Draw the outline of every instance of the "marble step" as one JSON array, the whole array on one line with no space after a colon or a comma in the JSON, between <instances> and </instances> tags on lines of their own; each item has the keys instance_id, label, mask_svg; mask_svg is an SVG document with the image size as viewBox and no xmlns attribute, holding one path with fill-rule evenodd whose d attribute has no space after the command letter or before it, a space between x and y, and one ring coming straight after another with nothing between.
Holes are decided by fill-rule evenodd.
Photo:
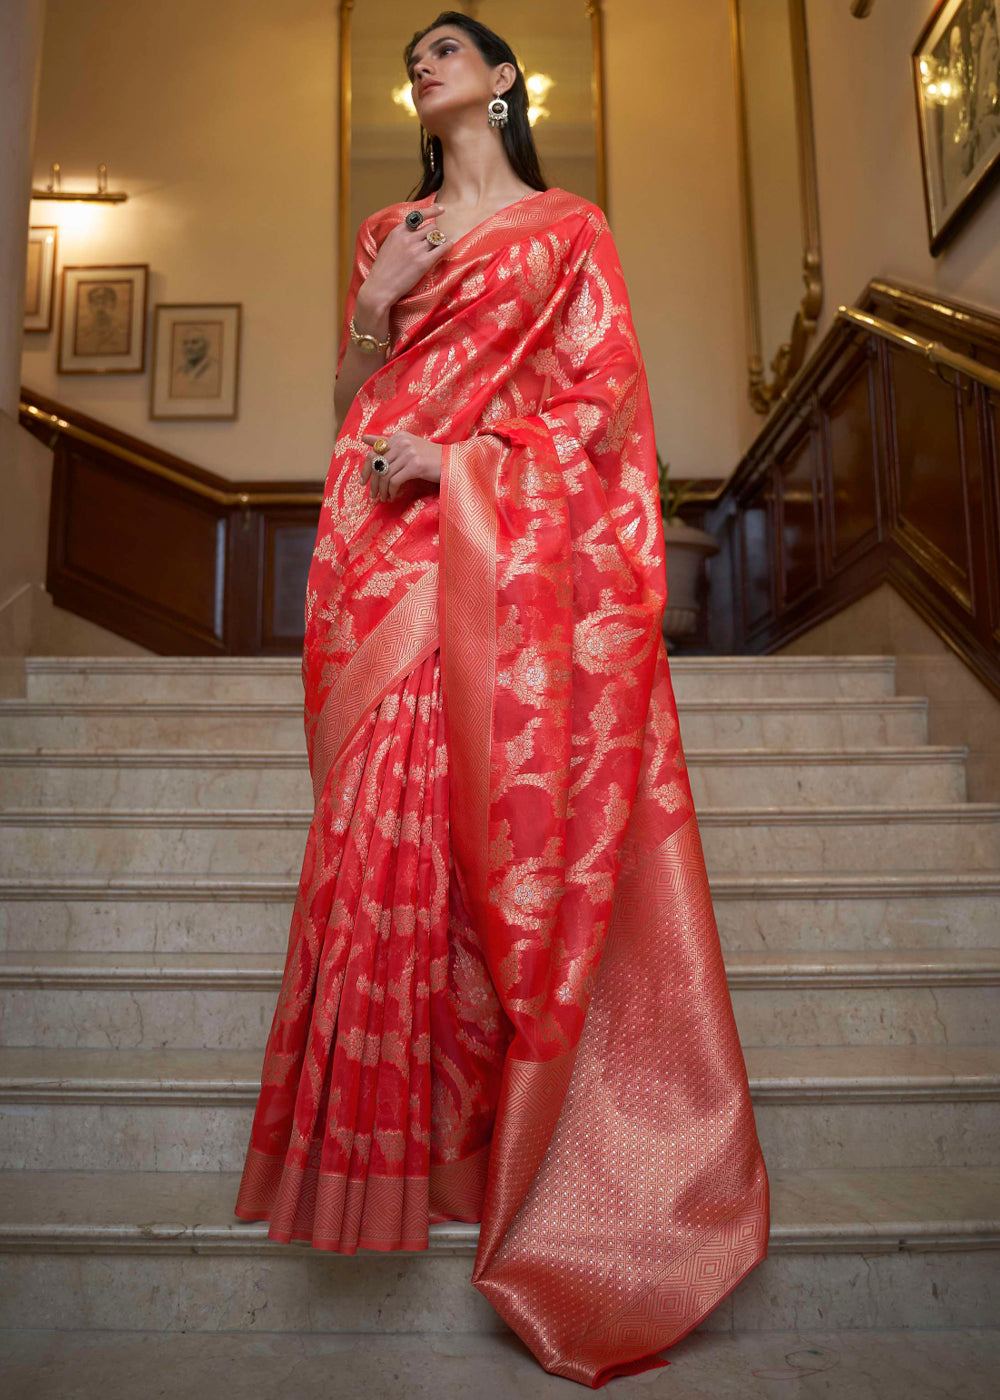
<instances>
[{"instance_id":1,"label":"marble step","mask_svg":"<svg viewBox=\"0 0 1000 1400\"><path fill-rule=\"evenodd\" d=\"M216 748L268 748L305 752L302 702L69 702L32 702L0 699L0 748ZM689 748L767 747L916 746L927 742L927 699L885 696L868 699L830 697L684 700L678 706L683 742Z\"/></svg>"},{"instance_id":2,"label":"marble step","mask_svg":"<svg viewBox=\"0 0 1000 1400\"><path fill-rule=\"evenodd\" d=\"M0 952L0 1028L5 1046L262 1049L273 1017L284 961L282 956L191 953L42 952L27 950ZM1000 1009L1000 948L929 952L788 954L767 952L727 953L726 970L743 1045L933 1044L987 1045L996 1041Z\"/></svg>"},{"instance_id":3,"label":"marble step","mask_svg":"<svg viewBox=\"0 0 1000 1400\"><path fill-rule=\"evenodd\" d=\"M831 948L866 953L881 950L994 947L1000 927L1000 872L954 873L930 870L910 872L727 875L711 879L713 902L723 947L734 951L755 949L815 951Z\"/></svg>"},{"instance_id":4,"label":"marble step","mask_svg":"<svg viewBox=\"0 0 1000 1400\"><path fill-rule=\"evenodd\" d=\"M12 809L0 810L0 874L7 876L82 873L136 874L157 872L236 875L264 870L283 876L300 872L311 815L309 811L167 809ZM735 872L857 872L938 870L996 872L1000 867L1000 806L984 803L957 803L931 806L783 807L702 807L698 816L707 865L712 874Z\"/></svg>"},{"instance_id":5,"label":"marble step","mask_svg":"<svg viewBox=\"0 0 1000 1400\"><path fill-rule=\"evenodd\" d=\"M260 1084L262 1050L5 1048L0 1049L0 1168L19 1170L241 1170ZM745 1055L761 1142L769 1168L780 1169L847 1167L1000 1166L1000 1046L841 1046L837 1047L749 1047Z\"/></svg>"},{"instance_id":6,"label":"marble step","mask_svg":"<svg viewBox=\"0 0 1000 1400\"><path fill-rule=\"evenodd\" d=\"M966 802L966 748L928 745L914 748L789 749L783 752L765 749L685 750L692 790L697 810L712 806L741 806L752 800L756 806L905 804L928 805L935 803ZM0 792L5 791L2 764L0 759Z\"/></svg>"},{"instance_id":7,"label":"marble step","mask_svg":"<svg viewBox=\"0 0 1000 1400\"><path fill-rule=\"evenodd\" d=\"M0 948L81 951L91 949L122 952L281 953L286 949L297 877L162 875L35 875L0 878ZM849 951L995 947L1000 926L1000 873L929 872L902 874L762 874L718 876L711 881L715 911L724 948L735 950L812 951L833 948Z\"/></svg>"},{"instance_id":8,"label":"marble step","mask_svg":"<svg viewBox=\"0 0 1000 1400\"><path fill-rule=\"evenodd\" d=\"M499 1318L469 1281L479 1226L453 1222L430 1226L427 1250L386 1253L362 1250L351 1256L268 1239L266 1221L245 1222L232 1215L239 1174L232 1172L43 1172L0 1175L0 1326L207 1331L275 1330L377 1333L503 1331ZM863 1327L891 1321L900 1326L973 1326L995 1321L1000 1298L1000 1174L995 1170L771 1172L771 1234L767 1258L707 1320L706 1329L748 1331L781 1326Z\"/></svg>"},{"instance_id":9,"label":"marble step","mask_svg":"<svg viewBox=\"0 0 1000 1400\"><path fill-rule=\"evenodd\" d=\"M301 704L303 690L300 658L140 658L29 657L24 660L28 700L63 702L81 700L146 701L150 700L293 701ZM671 674L677 699L787 696L870 698L894 693L895 658L880 656L839 657L726 657L678 658L671 661Z\"/></svg>"},{"instance_id":10,"label":"marble step","mask_svg":"<svg viewBox=\"0 0 1000 1400\"><path fill-rule=\"evenodd\" d=\"M81 749L11 750L0 751L0 805L7 807L218 808L307 808L313 803L306 754L298 751L134 750L91 752ZM901 803L960 802L966 800L965 748L925 746L909 748L687 750L686 757L696 806L738 805L750 796L759 804Z\"/></svg>"},{"instance_id":11,"label":"marble step","mask_svg":"<svg viewBox=\"0 0 1000 1400\"><path fill-rule=\"evenodd\" d=\"M0 1172L0 1251L59 1253L138 1254L213 1253L309 1256L306 1242L286 1244L267 1238L267 1221L247 1222L232 1214L241 1175L235 1172L109 1172L9 1171ZM1000 1167L927 1171L830 1169L770 1173L771 1219L769 1253L894 1252L898 1250L1000 1248ZM480 1225L455 1221L430 1225L428 1251L397 1251L397 1255L475 1254ZM361 1250L357 1260L368 1261L376 1251Z\"/></svg>"},{"instance_id":12,"label":"marble step","mask_svg":"<svg viewBox=\"0 0 1000 1400\"><path fill-rule=\"evenodd\" d=\"M93 1400L97 1397L127 1396L129 1400L163 1400L162 1375L170 1374L170 1400L203 1400L206 1376L227 1378L225 1396L282 1395L293 1375L297 1400L400 1400L400 1376L407 1376L407 1399L462 1400L481 1395L491 1400L549 1400L568 1385L545 1373L525 1346L508 1332L451 1330L384 1333L270 1330L267 1316L260 1317L255 1294L244 1315L245 1330L198 1331L98 1330L96 1325L63 1330L37 1327L6 1333L0 1342L12 1376L24 1386L12 1400ZM749 1279L740 1292L738 1311L728 1299L667 1353L670 1368L653 1370L621 1392L663 1400L740 1400L791 1393L836 1396L841 1400L944 1400L961 1377L961 1400L996 1400L996 1376L1000 1366L1000 1328L943 1325L946 1308L937 1302L929 1325L914 1323L917 1287L886 1308L895 1320L873 1325L875 1309L852 1322L838 1320L849 1311L830 1308L827 1289L817 1289L812 1306L799 1317L794 1307L785 1307L786 1327L776 1329L775 1316L750 1330ZM868 1283L885 1289L890 1262L873 1260ZM854 1298L866 1294L865 1260L855 1262ZM184 1304L185 1316L210 1306L208 1289ZM769 1260L759 1266L772 1290L785 1296ZM949 1256L937 1257L933 1293L939 1298L946 1285L938 1266L950 1262Z\"/></svg>"}]
</instances>

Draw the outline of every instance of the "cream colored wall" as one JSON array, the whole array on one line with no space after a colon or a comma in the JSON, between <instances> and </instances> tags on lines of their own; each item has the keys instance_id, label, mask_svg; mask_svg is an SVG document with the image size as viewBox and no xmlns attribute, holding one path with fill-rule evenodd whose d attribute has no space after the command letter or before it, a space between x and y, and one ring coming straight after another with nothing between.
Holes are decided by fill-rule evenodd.
<instances>
[{"instance_id":1,"label":"cream colored wall","mask_svg":"<svg viewBox=\"0 0 1000 1400\"><path fill-rule=\"evenodd\" d=\"M34 166L36 183L45 184L50 161L61 161L65 188L79 175L91 185L98 161L108 163L111 186L125 188L131 198L122 206L32 204L32 222L60 224L59 264L149 262L151 309L154 302L243 302L243 326L239 418L234 422L153 422L148 418L149 358L145 375L71 376L56 373L56 334L25 336L22 379L27 385L229 478L322 478L328 466L333 432L332 384L335 365L334 281L336 0L174 0L168 5L115 0L48 0Z\"/></svg>"},{"instance_id":2,"label":"cream colored wall","mask_svg":"<svg viewBox=\"0 0 1000 1400\"><path fill-rule=\"evenodd\" d=\"M65 183L107 161L112 185L127 188L131 199L120 207L32 205L33 223L60 223L60 264L148 260L151 270L150 301L243 301L244 313L240 416L235 423L155 423L147 417L149 374L76 377L55 373L55 334L25 337L24 383L230 478L321 477L327 468L333 432L332 383L337 338L334 237L336 194L336 0L213 0L178 0L164 7L114 0L49 0L34 169L43 185L52 159L62 162ZM626 0L605 0L611 213L649 374L660 446L678 476L718 475L727 471L737 451L744 375L733 105L726 0L682 0L645 10Z\"/></svg>"},{"instance_id":3,"label":"cream colored wall","mask_svg":"<svg viewBox=\"0 0 1000 1400\"><path fill-rule=\"evenodd\" d=\"M746 375L735 112L727 0L677 0L645 6L630 0L605 0L606 20L610 217L627 282L639 341L647 364L659 447L676 478L726 476L735 463L742 444L758 422L746 402Z\"/></svg>"},{"instance_id":4,"label":"cream colored wall","mask_svg":"<svg viewBox=\"0 0 1000 1400\"><path fill-rule=\"evenodd\" d=\"M152 300L239 300L245 304L240 418L230 423L154 423L147 418L148 376L58 376L53 336L26 336L22 376L27 384L229 477L320 477L326 469L333 434L332 383L337 337L334 239L336 194L336 0L217 0L211 7L184 0L163 8L111 0L49 0L35 159L36 181L59 158L67 176L87 176L102 158L132 197L121 207L32 205L33 221L61 224L60 262L149 261ZM676 477L726 475L761 425L747 404L735 121L727 0L677 0L653 7L605 0L607 107L611 219L648 368L659 444ZM808 0L825 282L824 329L839 302L853 300L870 276L891 275L986 305L1000 305L1000 189L938 260L928 254L908 55L927 9L926 0L881 0L865 22L852 19L848 5Z\"/></svg>"},{"instance_id":5,"label":"cream colored wall","mask_svg":"<svg viewBox=\"0 0 1000 1400\"><path fill-rule=\"evenodd\" d=\"M871 277L886 275L990 308L1000 310L1000 187L995 188L939 258L932 258L928 252L910 53L932 7L929 0L877 0L867 20L853 19L847 1L806 0L811 50L825 291L822 333L841 304L853 302Z\"/></svg>"},{"instance_id":6,"label":"cream colored wall","mask_svg":"<svg viewBox=\"0 0 1000 1400\"><path fill-rule=\"evenodd\" d=\"M1000 801L1000 702L934 631L887 582L783 648L782 655L891 655L896 657L896 695L926 697L930 700L928 742L937 745L965 745L968 749L967 770L968 798L972 801Z\"/></svg>"}]
</instances>

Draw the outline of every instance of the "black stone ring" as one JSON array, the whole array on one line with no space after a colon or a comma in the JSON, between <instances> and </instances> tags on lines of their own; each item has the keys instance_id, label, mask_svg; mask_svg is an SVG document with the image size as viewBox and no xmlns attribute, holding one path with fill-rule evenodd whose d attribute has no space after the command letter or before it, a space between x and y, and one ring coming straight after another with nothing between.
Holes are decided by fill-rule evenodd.
<instances>
[{"instance_id":1,"label":"black stone ring","mask_svg":"<svg viewBox=\"0 0 1000 1400\"><path fill-rule=\"evenodd\" d=\"M404 223L412 230L416 229L422 224L425 216L421 210L416 209L409 212L405 217Z\"/></svg>"},{"instance_id":2,"label":"black stone ring","mask_svg":"<svg viewBox=\"0 0 1000 1400\"><path fill-rule=\"evenodd\" d=\"M388 462L384 457L377 455L373 458L372 465L372 470L377 474L385 474L388 470Z\"/></svg>"}]
</instances>

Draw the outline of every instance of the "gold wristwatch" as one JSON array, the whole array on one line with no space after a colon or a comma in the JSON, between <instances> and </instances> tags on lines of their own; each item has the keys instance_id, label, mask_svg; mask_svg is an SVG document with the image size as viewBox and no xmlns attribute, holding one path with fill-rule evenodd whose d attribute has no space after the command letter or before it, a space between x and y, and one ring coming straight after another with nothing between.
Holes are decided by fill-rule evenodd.
<instances>
[{"instance_id":1,"label":"gold wristwatch","mask_svg":"<svg viewBox=\"0 0 1000 1400\"><path fill-rule=\"evenodd\" d=\"M388 350L390 342L389 337L380 342L375 336L360 332L356 329L353 314L348 325L352 342L364 353L374 354Z\"/></svg>"}]
</instances>

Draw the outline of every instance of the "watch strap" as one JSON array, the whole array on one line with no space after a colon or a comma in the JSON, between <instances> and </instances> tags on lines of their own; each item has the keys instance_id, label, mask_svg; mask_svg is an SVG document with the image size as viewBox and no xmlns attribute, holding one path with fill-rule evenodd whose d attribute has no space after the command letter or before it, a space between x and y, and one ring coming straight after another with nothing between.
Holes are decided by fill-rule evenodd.
<instances>
[{"instance_id":1,"label":"watch strap","mask_svg":"<svg viewBox=\"0 0 1000 1400\"><path fill-rule=\"evenodd\" d=\"M352 342L364 353L384 352L388 349L390 342L389 336L383 341L379 341L375 336L361 332L357 328L352 314L349 325L349 330Z\"/></svg>"}]
</instances>

